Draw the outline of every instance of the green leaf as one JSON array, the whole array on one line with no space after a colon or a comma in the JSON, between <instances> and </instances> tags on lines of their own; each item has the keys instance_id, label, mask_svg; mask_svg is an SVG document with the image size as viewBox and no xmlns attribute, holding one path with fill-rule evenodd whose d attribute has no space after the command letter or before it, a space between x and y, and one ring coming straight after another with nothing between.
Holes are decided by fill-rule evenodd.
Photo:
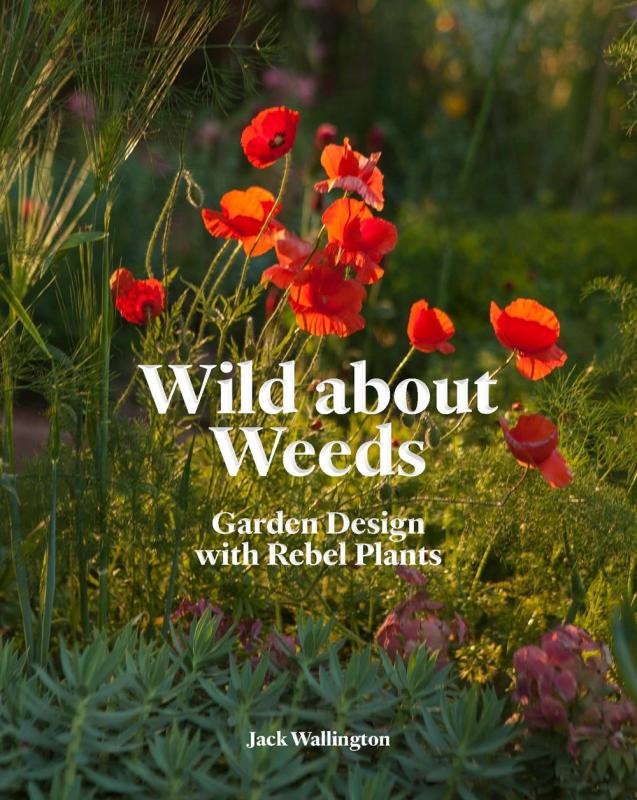
<instances>
[{"instance_id":1,"label":"green leaf","mask_svg":"<svg viewBox=\"0 0 637 800\"><path fill-rule=\"evenodd\" d=\"M57 249L54 256L57 257L62 253L73 249L81 245L103 240L108 234L103 232L91 231L79 231L70 235Z\"/></svg>"},{"instance_id":2,"label":"green leaf","mask_svg":"<svg viewBox=\"0 0 637 800\"><path fill-rule=\"evenodd\" d=\"M637 701L637 625L632 607L629 601L625 599L620 608L616 610L612 620L613 648L617 669L625 689L631 695L633 699Z\"/></svg>"},{"instance_id":3,"label":"green leaf","mask_svg":"<svg viewBox=\"0 0 637 800\"><path fill-rule=\"evenodd\" d=\"M39 331L21 302L14 292L11 286L4 277L0 275L0 297L5 300L16 316L22 323L24 327L36 344L47 358L52 359L52 355L48 347L40 335Z\"/></svg>"}]
</instances>

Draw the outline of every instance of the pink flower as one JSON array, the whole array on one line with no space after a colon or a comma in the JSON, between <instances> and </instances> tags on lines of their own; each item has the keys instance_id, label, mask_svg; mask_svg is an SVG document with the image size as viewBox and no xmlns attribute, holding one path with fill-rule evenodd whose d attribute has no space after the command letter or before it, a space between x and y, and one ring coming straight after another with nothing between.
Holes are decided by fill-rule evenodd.
<instances>
[{"instance_id":1,"label":"pink flower","mask_svg":"<svg viewBox=\"0 0 637 800\"><path fill-rule=\"evenodd\" d=\"M91 123L95 121L97 117L97 107L92 96L80 90L74 90L68 97L66 101L66 106L68 110L84 122Z\"/></svg>"},{"instance_id":2,"label":"pink flower","mask_svg":"<svg viewBox=\"0 0 637 800\"><path fill-rule=\"evenodd\" d=\"M318 151L322 151L326 146L335 142L337 135L337 127L330 123L322 123L317 128L315 134L315 145Z\"/></svg>"},{"instance_id":3,"label":"pink flower","mask_svg":"<svg viewBox=\"0 0 637 800\"><path fill-rule=\"evenodd\" d=\"M397 567L397 574L408 583L420 587L390 611L377 633L376 638L378 646L385 650L392 661L400 654L405 659L418 647L425 646L428 650L437 654L436 664L439 669L449 662L449 647L462 644L468 638L468 626L464 619L457 614L449 621L442 619L437 613L443 608L443 604L430 598L423 587L428 578L413 567Z\"/></svg>"},{"instance_id":4,"label":"pink flower","mask_svg":"<svg viewBox=\"0 0 637 800\"><path fill-rule=\"evenodd\" d=\"M637 727L637 713L633 705L620 695L616 701L610 698L620 692L606 678L610 666L610 655L605 645L594 641L586 631L572 624L556 628L542 636L540 647L532 645L521 648L514 654L514 668L516 675L516 686L512 697L519 703L524 718L530 730L550 730L566 734L566 749L573 758L578 756L580 742L593 741L600 752L606 747L623 748L624 732L633 732Z\"/></svg>"},{"instance_id":5,"label":"pink flower","mask_svg":"<svg viewBox=\"0 0 637 800\"><path fill-rule=\"evenodd\" d=\"M211 147L220 137L222 132L222 128L219 122L213 118L208 118L199 125L194 134L194 140L197 145L201 147Z\"/></svg>"},{"instance_id":6,"label":"pink flower","mask_svg":"<svg viewBox=\"0 0 637 800\"><path fill-rule=\"evenodd\" d=\"M295 637L278 633L273 630L268 637L265 644L264 651L268 656L271 662L280 669L287 669L292 662L292 656L297 652L297 641Z\"/></svg>"},{"instance_id":7,"label":"pink flower","mask_svg":"<svg viewBox=\"0 0 637 800\"><path fill-rule=\"evenodd\" d=\"M314 104L317 88L317 82L315 77L310 75L303 75L279 68L268 68L263 74L262 80L265 88L276 95L282 100L291 99L295 100L302 106L308 107Z\"/></svg>"},{"instance_id":8,"label":"pink flower","mask_svg":"<svg viewBox=\"0 0 637 800\"><path fill-rule=\"evenodd\" d=\"M396 569L396 574L406 582L415 585L425 585L428 579L423 573L414 567L398 566Z\"/></svg>"}]
</instances>

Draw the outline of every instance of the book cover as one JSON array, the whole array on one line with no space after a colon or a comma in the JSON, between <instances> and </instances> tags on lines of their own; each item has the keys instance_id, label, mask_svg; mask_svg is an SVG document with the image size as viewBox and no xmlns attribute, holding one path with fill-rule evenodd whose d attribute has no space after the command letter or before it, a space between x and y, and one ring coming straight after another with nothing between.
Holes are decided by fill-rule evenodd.
<instances>
[{"instance_id":1,"label":"book cover","mask_svg":"<svg viewBox=\"0 0 637 800\"><path fill-rule=\"evenodd\" d=\"M634 139L637 6L602 0L259 0L8 0L0 15L0 798L259 798L620 799L637 797L637 532L635 482L637 475L637 231Z\"/></svg>"}]
</instances>

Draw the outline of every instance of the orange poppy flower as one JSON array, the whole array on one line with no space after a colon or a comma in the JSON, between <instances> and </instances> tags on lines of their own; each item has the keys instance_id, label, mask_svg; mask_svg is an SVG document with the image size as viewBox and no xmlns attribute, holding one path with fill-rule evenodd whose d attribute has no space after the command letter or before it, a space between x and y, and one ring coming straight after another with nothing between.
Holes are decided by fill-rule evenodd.
<instances>
[{"instance_id":1,"label":"orange poppy flower","mask_svg":"<svg viewBox=\"0 0 637 800\"><path fill-rule=\"evenodd\" d=\"M365 327L365 320L359 313L366 295L365 290L358 281L345 279L341 272L326 265L314 265L301 271L290 289L289 303L296 316L296 320L299 327L313 335L334 334L343 338Z\"/></svg>"},{"instance_id":2,"label":"orange poppy flower","mask_svg":"<svg viewBox=\"0 0 637 800\"><path fill-rule=\"evenodd\" d=\"M119 268L112 273L109 283L114 302L116 301L119 295L126 294L135 281L134 275L127 268Z\"/></svg>"},{"instance_id":3,"label":"orange poppy flower","mask_svg":"<svg viewBox=\"0 0 637 800\"><path fill-rule=\"evenodd\" d=\"M548 484L554 488L563 488L571 483L573 476L562 455L557 448L559 438L556 426L548 419L540 415L522 415L514 428L510 429L506 420L502 419L500 423L507 446L511 452L521 465L538 469Z\"/></svg>"},{"instance_id":4,"label":"orange poppy flower","mask_svg":"<svg viewBox=\"0 0 637 800\"><path fill-rule=\"evenodd\" d=\"M559 322L553 311L533 300L520 298L507 305L503 311L494 301L490 305L490 319L497 338L503 346L516 352L516 367L521 374L532 380L541 379L558 367L563 366L567 359L567 354L556 345L560 330Z\"/></svg>"},{"instance_id":5,"label":"orange poppy flower","mask_svg":"<svg viewBox=\"0 0 637 800\"><path fill-rule=\"evenodd\" d=\"M283 227L273 218L280 212L280 206L276 208L265 231L257 243L257 238L275 202L274 196L268 191L262 188L254 186L244 191L235 189L223 195L220 202L221 211L202 209L202 220L208 232L214 237L237 239L242 242L246 254L256 256L263 254L274 246L274 234Z\"/></svg>"},{"instance_id":6,"label":"orange poppy flower","mask_svg":"<svg viewBox=\"0 0 637 800\"><path fill-rule=\"evenodd\" d=\"M444 354L454 353L455 347L447 341L455 334L455 327L447 314L438 308L430 308L426 300L420 300L413 304L410 313L407 329L409 339L412 345L417 349L427 353L438 351Z\"/></svg>"},{"instance_id":7,"label":"orange poppy flower","mask_svg":"<svg viewBox=\"0 0 637 800\"><path fill-rule=\"evenodd\" d=\"M271 282L280 289L286 289L293 281L301 269L305 266L314 246L283 227L274 235L274 245L277 258L277 263L263 271L261 280L262 284L266 285Z\"/></svg>"},{"instance_id":8,"label":"orange poppy flower","mask_svg":"<svg viewBox=\"0 0 637 800\"><path fill-rule=\"evenodd\" d=\"M351 148L349 140L346 136L342 146L331 144L327 145L323 151L321 158L321 163L327 174L328 178L315 184L315 190L321 193L325 193L335 188L339 188L347 192L353 192L359 195L369 205L378 210L382 210L384 204L383 189L383 174L376 165L382 153L374 153L368 158Z\"/></svg>"},{"instance_id":9,"label":"orange poppy flower","mask_svg":"<svg viewBox=\"0 0 637 800\"><path fill-rule=\"evenodd\" d=\"M291 149L295 141L300 114L296 111L281 106L268 108L260 112L243 131L241 138L241 145L248 160L253 166L262 169L273 164Z\"/></svg>"},{"instance_id":10,"label":"orange poppy flower","mask_svg":"<svg viewBox=\"0 0 637 800\"><path fill-rule=\"evenodd\" d=\"M162 283L154 278L142 280L133 280L128 289L124 292L120 290L115 298L116 308L125 320L136 325L144 325L151 319L158 317L165 310L165 291ZM111 276L111 288L113 283Z\"/></svg>"},{"instance_id":11,"label":"orange poppy flower","mask_svg":"<svg viewBox=\"0 0 637 800\"><path fill-rule=\"evenodd\" d=\"M397 229L393 224L374 216L365 203L351 198L341 198L332 203L324 213L322 219L328 233L328 244L334 250L337 263L351 266L356 270L358 280L364 283L373 283L382 277L384 271L378 262L395 247L397 239Z\"/></svg>"}]
</instances>

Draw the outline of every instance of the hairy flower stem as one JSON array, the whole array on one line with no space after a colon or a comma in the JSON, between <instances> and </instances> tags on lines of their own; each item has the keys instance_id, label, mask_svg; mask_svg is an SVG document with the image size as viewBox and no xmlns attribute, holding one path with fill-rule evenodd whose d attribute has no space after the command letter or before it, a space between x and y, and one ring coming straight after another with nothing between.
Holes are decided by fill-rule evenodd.
<instances>
[{"instance_id":1,"label":"hairy flower stem","mask_svg":"<svg viewBox=\"0 0 637 800\"><path fill-rule=\"evenodd\" d=\"M50 499L50 516L47 543L46 558L46 571L44 601L41 615L39 660L44 665L47 660L51 634L52 618L56 585L57 529L57 487L60 440L59 434L58 407L58 388L56 383L53 397L50 441L51 459L50 474L51 478Z\"/></svg>"},{"instance_id":2,"label":"hairy flower stem","mask_svg":"<svg viewBox=\"0 0 637 800\"><path fill-rule=\"evenodd\" d=\"M101 297L100 355L100 385L97 448L98 525L100 545L99 560L99 607L98 622L100 628L106 628L108 617L109 593L109 581L108 574L110 547L108 520L108 470L109 466L108 449L110 418L110 352L112 333L112 312L109 280L111 263L109 238L104 241L103 253ZM110 229L112 202L111 193L107 189L104 216L104 231L107 236Z\"/></svg>"},{"instance_id":3,"label":"hairy flower stem","mask_svg":"<svg viewBox=\"0 0 637 800\"><path fill-rule=\"evenodd\" d=\"M267 215L259 232L249 252L245 258L237 288L235 294L236 301L238 304L242 292L246 277L249 263L253 253L268 227L282 201L287 185L290 170L291 160L289 151L285 156L283 173L279 190L272 207Z\"/></svg>"},{"instance_id":4,"label":"hairy flower stem","mask_svg":"<svg viewBox=\"0 0 637 800\"><path fill-rule=\"evenodd\" d=\"M82 459L83 425L83 412L81 403L78 403L76 409L75 439L74 443L75 451L73 495L75 523L75 544L78 572L81 626L84 639L88 639L89 631L89 619L87 570L84 535L83 502L84 487Z\"/></svg>"},{"instance_id":5,"label":"hairy flower stem","mask_svg":"<svg viewBox=\"0 0 637 800\"><path fill-rule=\"evenodd\" d=\"M167 637L169 633L169 625L178 573L182 534L188 508L188 502L192 460L195 442L195 436L193 435L187 458L185 463L176 497L176 506L178 515L175 525L175 535L173 555L165 602L164 617L162 628L162 636Z\"/></svg>"},{"instance_id":6,"label":"hairy flower stem","mask_svg":"<svg viewBox=\"0 0 637 800\"><path fill-rule=\"evenodd\" d=\"M29 594L28 578L22 534L20 509L15 474L15 462L13 442L13 389L10 366L8 358L9 347L7 344L1 359L3 380L3 451L4 469L9 472L6 476L8 487L8 499L10 520L12 561L16 580L23 630L28 659L34 656L33 645L32 612ZM10 310L9 328L13 314Z\"/></svg>"},{"instance_id":7,"label":"hairy flower stem","mask_svg":"<svg viewBox=\"0 0 637 800\"><path fill-rule=\"evenodd\" d=\"M562 529L565 552L571 569L571 585L572 599L563 622L564 625L573 624L578 613L585 610L586 604L586 590L580 576L572 550L568 538L566 528Z\"/></svg>"},{"instance_id":8,"label":"hairy flower stem","mask_svg":"<svg viewBox=\"0 0 637 800\"><path fill-rule=\"evenodd\" d=\"M470 412L464 412L455 425L442 435L441 441L454 434L464 423ZM492 379L505 369L513 360L517 354L513 350L506 360L491 373L489 373L490 380ZM469 400L469 407L471 407L477 398L477 389Z\"/></svg>"},{"instance_id":9,"label":"hairy flower stem","mask_svg":"<svg viewBox=\"0 0 637 800\"><path fill-rule=\"evenodd\" d=\"M213 273L223 254L228 249L231 240L225 240L211 261L207 271L199 286L196 294L191 304L187 315L185 319L184 326L185 330L189 330L195 313L201 300L205 295L205 291L208 283L211 278Z\"/></svg>"},{"instance_id":10,"label":"hairy flower stem","mask_svg":"<svg viewBox=\"0 0 637 800\"><path fill-rule=\"evenodd\" d=\"M165 229L169 230L168 222L172 214L176 199L177 191L183 175L183 163L180 158L180 165L171 185L168 195L155 224L146 250L145 261L145 269L148 277L153 277L152 260L152 255L162 227L165 222Z\"/></svg>"},{"instance_id":11,"label":"hairy flower stem","mask_svg":"<svg viewBox=\"0 0 637 800\"><path fill-rule=\"evenodd\" d=\"M406 365L413 355L416 347L412 346L398 365L391 376L388 382L388 386L391 387L394 383L398 376Z\"/></svg>"}]
</instances>

